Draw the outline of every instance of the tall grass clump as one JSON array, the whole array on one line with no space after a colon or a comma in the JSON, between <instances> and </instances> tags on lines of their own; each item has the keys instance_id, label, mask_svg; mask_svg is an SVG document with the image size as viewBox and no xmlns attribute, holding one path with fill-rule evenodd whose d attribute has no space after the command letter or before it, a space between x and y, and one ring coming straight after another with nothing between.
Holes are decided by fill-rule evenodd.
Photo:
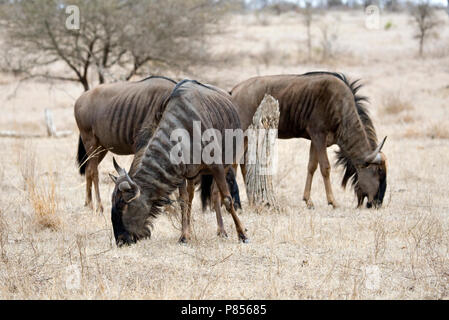
<instances>
[{"instance_id":1,"label":"tall grass clump","mask_svg":"<svg viewBox=\"0 0 449 320\"><path fill-rule=\"evenodd\" d=\"M25 155L21 162L21 172L24 183L24 187L28 196L28 200L33 210L33 218L37 226L44 229L50 229L54 231L59 230L62 224L59 216L58 215L58 201L56 189L56 184L54 175L50 173L46 176L38 176L36 171L37 165L36 154L28 148L25 148Z\"/></svg>"}]
</instances>

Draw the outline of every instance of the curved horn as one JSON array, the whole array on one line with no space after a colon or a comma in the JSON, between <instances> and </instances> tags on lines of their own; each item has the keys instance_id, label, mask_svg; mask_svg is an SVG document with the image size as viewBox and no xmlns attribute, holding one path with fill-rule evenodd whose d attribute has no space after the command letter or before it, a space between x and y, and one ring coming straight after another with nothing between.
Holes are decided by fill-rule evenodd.
<instances>
[{"instance_id":1,"label":"curved horn","mask_svg":"<svg viewBox=\"0 0 449 320\"><path fill-rule=\"evenodd\" d=\"M113 157L113 164L115 169L119 175L123 175L126 174L126 171L118 165L115 159L115 157Z\"/></svg>"},{"instance_id":2,"label":"curved horn","mask_svg":"<svg viewBox=\"0 0 449 320\"><path fill-rule=\"evenodd\" d=\"M380 152L382 149L386 140L387 136L386 135L382 141L372 153L365 158L366 163L380 164L382 160L381 155L380 157Z\"/></svg>"}]
</instances>

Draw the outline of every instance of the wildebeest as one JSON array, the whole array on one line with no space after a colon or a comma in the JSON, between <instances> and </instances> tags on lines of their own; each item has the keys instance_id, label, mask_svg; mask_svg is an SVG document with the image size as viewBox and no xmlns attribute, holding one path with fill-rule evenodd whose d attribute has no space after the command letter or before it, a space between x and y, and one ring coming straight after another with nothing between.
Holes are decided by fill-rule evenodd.
<instances>
[{"instance_id":1,"label":"wildebeest","mask_svg":"<svg viewBox=\"0 0 449 320\"><path fill-rule=\"evenodd\" d=\"M385 139L378 145L375 128L363 103L367 99L356 94L361 87L357 81L350 83L343 74L324 72L312 72L300 75L282 75L255 77L242 82L234 87L231 92L232 100L237 107L243 130L247 129L251 122L254 114L265 94L269 94L279 101L280 115L278 134L279 139L304 138L311 140L307 178L303 198L309 208L313 208L313 203L310 197L310 193L313 175L319 163L325 186L328 203L336 208L336 203L332 192L330 180L330 166L327 154L326 148L334 144L339 146L337 163L346 167L342 182L343 188L351 181L358 199L358 207L362 206L365 197L368 198L367 207L381 207L384 198L387 182L387 174L386 157L381 151ZM244 178L247 173L244 164L241 168Z\"/></svg>"},{"instance_id":2,"label":"wildebeest","mask_svg":"<svg viewBox=\"0 0 449 320\"><path fill-rule=\"evenodd\" d=\"M124 82L101 85L82 94L75 103L75 117L80 133L77 158L79 165L80 174L86 174L86 206L92 206L92 183L94 183L97 203L97 210L103 211L98 184L98 166L108 151L121 155L135 154L141 147L145 146L152 134L152 129L156 127L163 111L163 105L177 83L169 78L157 76L152 76L137 82ZM144 126L149 130L140 130Z\"/></svg>"},{"instance_id":3,"label":"wildebeest","mask_svg":"<svg viewBox=\"0 0 449 320\"><path fill-rule=\"evenodd\" d=\"M163 206L170 202L169 196L177 187L180 191L182 218L182 232L179 242L188 242L191 237L191 228L190 224L191 210L191 205L194 195L194 183L197 178L205 174L212 175L217 185L226 208L231 214L234 221L239 239L244 242L248 240L244 229L234 209L226 181L226 174L232 163L226 163L226 152L221 152L221 162L206 163L201 155L200 162L188 161L175 162L172 157L174 149L179 156L180 150L176 151L179 140L170 138L175 129L181 129L188 133L188 145L194 146L194 134L198 132L194 122L200 123L201 137L208 129L216 129L225 137L225 128L234 130L240 128L240 123L238 115L228 94L211 86L207 86L193 80L185 80L177 84L167 101L162 118L137 165L134 173L129 174L114 162L119 177L110 176L115 184L112 199L111 219L117 245L134 243L140 239L151 236L152 220L157 217ZM233 149L232 159L233 164L239 157ZM199 144L204 149L208 144L202 138ZM218 147L223 151L225 144L224 140ZM186 155L194 153L194 147ZM213 139L214 144L218 144L218 140Z\"/></svg>"}]
</instances>

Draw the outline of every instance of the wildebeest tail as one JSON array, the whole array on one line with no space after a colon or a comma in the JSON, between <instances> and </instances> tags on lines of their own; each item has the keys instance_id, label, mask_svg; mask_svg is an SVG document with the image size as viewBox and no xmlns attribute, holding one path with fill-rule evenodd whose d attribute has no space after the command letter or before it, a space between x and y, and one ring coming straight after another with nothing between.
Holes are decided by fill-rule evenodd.
<instances>
[{"instance_id":1,"label":"wildebeest tail","mask_svg":"<svg viewBox=\"0 0 449 320\"><path fill-rule=\"evenodd\" d=\"M207 208L209 204L210 206L211 194L211 189L213 181L213 176L211 175L202 175L201 178L201 187L200 185L201 191L201 199L203 213Z\"/></svg>"},{"instance_id":2,"label":"wildebeest tail","mask_svg":"<svg viewBox=\"0 0 449 320\"><path fill-rule=\"evenodd\" d=\"M239 195L239 190L235 175L233 168L230 168L230 169L227 174L226 179L231 196L233 200L234 208L237 209L242 209L241 203Z\"/></svg>"},{"instance_id":3,"label":"wildebeest tail","mask_svg":"<svg viewBox=\"0 0 449 320\"><path fill-rule=\"evenodd\" d=\"M83 175L85 174L86 166L87 153L85 149L84 145L82 141L81 136L79 136L78 148L77 159L80 174Z\"/></svg>"},{"instance_id":4,"label":"wildebeest tail","mask_svg":"<svg viewBox=\"0 0 449 320\"><path fill-rule=\"evenodd\" d=\"M210 204L211 198L211 190L213 182L213 176L209 175L202 175L201 178L201 196L202 210L205 211ZM240 199L239 194L239 190L238 186L233 169L231 168L228 172L226 177L226 181L232 198L235 209L240 209L242 208Z\"/></svg>"}]
</instances>

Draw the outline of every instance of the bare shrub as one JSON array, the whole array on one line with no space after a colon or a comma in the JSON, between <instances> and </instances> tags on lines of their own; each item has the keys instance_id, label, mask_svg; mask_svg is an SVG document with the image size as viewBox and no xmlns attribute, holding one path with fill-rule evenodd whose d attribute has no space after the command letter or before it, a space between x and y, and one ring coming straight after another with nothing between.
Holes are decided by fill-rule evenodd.
<instances>
[{"instance_id":1,"label":"bare shrub","mask_svg":"<svg viewBox=\"0 0 449 320\"><path fill-rule=\"evenodd\" d=\"M313 11L312 4L310 0L306 0L305 3L305 8L304 8L300 11L303 16L304 25L306 26L307 34L307 41L308 55L308 59L310 60L312 56L312 41L311 28L313 20Z\"/></svg>"},{"instance_id":2,"label":"bare shrub","mask_svg":"<svg viewBox=\"0 0 449 320\"><path fill-rule=\"evenodd\" d=\"M69 1L43 0L41 1L13 1L1 5L0 14L0 32L4 41L5 52L0 55L0 68L26 78L37 77L61 81L71 81L80 83L86 91L92 86L92 82L102 83L120 78L129 79L135 75L146 75L168 69L173 70L185 70L196 62L203 61L206 48L206 36L219 30L214 26L227 7L215 1L207 0L175 0L155 1L137 0L131 1L109 0L75 0ZM68 5L78 6L80 13L79 29L71 29L66 26L68 15L65 10ZM65 68L47 68L59 61Z\"/></svg>"},{"instance_id":3,"label":"bare shrub","mask_svg":"<svg viewBox=\"0 0 449 320\"><path fill-rule=\"evenodd\" d=\"M436 36L437 32L432 31L441 23L436 15L434 10L428 1L414 6L410 9L410 13L417 30L414 38L418 39L419 45L419 56L423 56L424 45L426 41L429 37Z\"/></svg>"},{"instance_id":4,"label":"bare shrub","mask_svg":"<svg viewBox=\"0 0 449 320\"><path fill-rule=\"evenodd\" d=\"M277 54L276 50L272 47L269 41L266 41L265 44L264 48L259 55L259 58L263 64L267 67L271 64L273 59Z\"/></svg>"},{"instance_id":5,"label":"bare shrub","mask_svg":"<svg viewBox=\"0 0 449 320\"><path fill-rule=\"evenodd\" d=\"M338 32L334 25L334 27L330 28L328 24L323 24L320 28L322 38L321 39L321 59L323 62L336 57L337 53L337 47L336 43L338 39Z\"/></svg>"},{"instance_id":6,"label":"bare shrub","mask_svg":"<svg viewBox=\"0 0 449 320\"><path fill-rule=\"evenodd\" d=\"M284 13L291 12L295 12L299 10L299 8L298 4L291 2L283 0L272 0L271 4L267 6L267 9L273 11L276 15L280 15Z\"/></svg>"}]
</instances>

